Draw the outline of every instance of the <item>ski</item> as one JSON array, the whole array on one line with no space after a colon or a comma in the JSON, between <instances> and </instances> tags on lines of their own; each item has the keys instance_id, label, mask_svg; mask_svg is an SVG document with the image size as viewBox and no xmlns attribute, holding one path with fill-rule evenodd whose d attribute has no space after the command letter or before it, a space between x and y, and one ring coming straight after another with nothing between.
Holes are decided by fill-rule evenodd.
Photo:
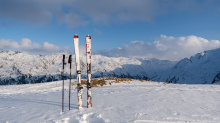
<instances>
[{"instance_id":1,"label":"ski","mask_svg":"<svg viewBox=\"0 0 220 123\"><path fill-rule=\"evenodd\" d=\"M78 102L78 109L79 109L83 108L82 98L82 94L83 88L81 84L81 72L80 67L79 52L79 44L78 35L74 35L73 39L74 43L75 54L76 66L77 80L77 88Z\"/></svg>"},{"instance_id":2,"label":"ski","mask_svg":"<svg viewBox=\"0 0 220 123\"><path fill-rule=\"evenodd\" d=\"M88 35L86 37L86 47L87 61L87 108L91 108L92 106L92 102L91 87L91 37L92 36Z\"/></svg>"}]
</instances>

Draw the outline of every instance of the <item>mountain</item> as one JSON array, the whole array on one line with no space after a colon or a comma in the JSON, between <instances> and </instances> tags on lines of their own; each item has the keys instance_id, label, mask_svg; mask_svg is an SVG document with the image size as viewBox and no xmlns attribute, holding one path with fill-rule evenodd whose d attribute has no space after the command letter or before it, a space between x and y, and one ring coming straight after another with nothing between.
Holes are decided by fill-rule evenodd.
<instances>
[{"instance_id":1,"label":"mountain","mask_svg":"<svg viewBox=\"0 0 220 123\"><path fill-rule=\"evenodd\" d=\"M31 55L31 54L14 51L0 51L0 73L1 71L0 80L0 85L15 84L23 84L38 83L62 80L61 72L62 70L62 63L63 53L66 57L66 62L68 61L68 57L71 53L65 51L61 51L56 53L43 55ZM154 78L161 74L161 73L174 66L178 62L174 62L166 60L151 59L137 58L113 57L109 57L98 55L92 55L92 78L105 77L114 77L129 78L142 79L149 80ZM82 78L86 78L86 56L80 56L81 67L82 73ZM76 76L75 60L73 59L72 67L71 71L73 80ZM70 71L69 64L65 65L65 79L68 79ZM72 58L75 58L74 54Z\"/></svg>"},{"instance_id":2,"label":"mountain","mask_svg":"<svg viewBox=\"0 0 220 123\"><path fill-rule=\"evenodd\" d=\"M107 77L111 77L130 78L150 80L166 82L174 83L187 84L213 84L220 83L220 49L215 49L199 53L189 58L184 58L178 62L165 60L151 59L128 57L109 57L98 55L92 55L92 78ZM43 55L31 55L31 54L14 51L0 51L0 85L15 84L21 84L36 83L49 82L53 81L62 80L61 71L62 73L62 55L65 54L66 56L66 62L68 61L68 57L71 53L65 51L61 51L56 53ZM86 78L86 56L80 56L81 67L82 73L82 78ZM76 79L75 57L73 54L73 60L71 72L72 74L72 78ZM70 71L69 64L65 65L65 75L64 79L68 79Z\"/></svg>"},{"instance_id":3,"label":"mountain","mask_svg":"<svg viewBox=\"0 0 220 123\"><path fill-rule=\"evenodd\" d=\"M160 75L155 78L155 80L164 81L173 83L188 84L211 84L218 83L220 80L220 49L214 49L216 50L211 50L196 54L196 55L190 57L190 59L186 58L183 59L179 61L176 65L169 69L164 72Z\"/></svg>"}]
</instances>

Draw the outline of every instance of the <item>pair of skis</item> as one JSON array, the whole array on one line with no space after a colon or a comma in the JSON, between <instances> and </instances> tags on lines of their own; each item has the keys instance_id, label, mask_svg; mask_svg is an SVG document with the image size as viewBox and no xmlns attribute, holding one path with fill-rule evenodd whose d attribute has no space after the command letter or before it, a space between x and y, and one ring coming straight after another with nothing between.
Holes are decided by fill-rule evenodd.
<instances>
[{"instance_id":1,"label":"pair of skis","mask_svg":"<svg viewBox=\"0 0 220 123\"><path fill-rule=\"evenodd\" d=\"M81 71L80 67L79 50L79 42L78 35L74 35L73 39L74 43L75 52L76 64L77 81L77 87L78 103L78 107L80 110L83 106L82 99L82 94L83 88L81 84ZM87 63L87 108L91 108L92 107L92 103L91 88L91 37L92 36L88 35L86 37L86 47Z\"/></svg>"}]
</instances>

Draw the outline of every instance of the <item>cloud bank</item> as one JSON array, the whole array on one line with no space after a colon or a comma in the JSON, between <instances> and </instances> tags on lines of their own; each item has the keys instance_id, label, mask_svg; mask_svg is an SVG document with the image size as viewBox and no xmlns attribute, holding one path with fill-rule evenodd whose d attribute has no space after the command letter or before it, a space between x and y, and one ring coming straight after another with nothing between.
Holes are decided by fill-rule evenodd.
<instances>
[{"instance_id":1,"label":"cloud bank","mask_svg":"<svg viewBox=\"0 0 220 123\"><path fill-rule=\"evenodd\" d=\"M21 50L26 51L30 51L45 52L53 52L59 50L59 46L57 46L53 44L46 42L43 43L43 45L40 45L36 43L32 43L30 39L26 38L23 38L21 42L19 43L15 41L8 40L2 39L0 39L0 50L11 49Z\"/></svg>"},{"instance_id":2,"label":"cloud bank","mask_svg":"<svg viewBox=\"0 0 220 123\"><path fill-rule=\"evenodd\" d=\"M199 37L196 36L176 37L161 35L158 39L157 37L154 42L133 41L129 44L126 44L122 45L122 48L116 48L112 50L109 51L105 50L100 50L95 53L99 54L112 57L121 57L119 56L126 57L136 57L155 58L165 60L177 61L187 57L189 58L191 56L204 51L213 49L220 48L220 41L218 40L212 40L210 41L206 39Z\"/></svg>"},{"instance_id":3,"label":"cloud bank","mask_svg":"<svg viewBox=\"0 0 220 123\"><path fill-rule=\"evenodd\" d=\"M159 15L163 15L168 13L172 13L177 14L181 12L188 13L202 12L207 10L211 8L216 8L216 3L219 0L203 0L205 1L197 0L94 0L90 1L86 0L0 0L0 19L6 19L5 23L10 19L16 21L27 23L34 25L41 25L48 24L52 22L52 18L56 20L57 23L62 24L66 24L70 28L78 26L84 26L90 23L101 24L117 23L121 23L135 21L146 21L151 22L154 17Z\"/></svg>"}]
</instances>

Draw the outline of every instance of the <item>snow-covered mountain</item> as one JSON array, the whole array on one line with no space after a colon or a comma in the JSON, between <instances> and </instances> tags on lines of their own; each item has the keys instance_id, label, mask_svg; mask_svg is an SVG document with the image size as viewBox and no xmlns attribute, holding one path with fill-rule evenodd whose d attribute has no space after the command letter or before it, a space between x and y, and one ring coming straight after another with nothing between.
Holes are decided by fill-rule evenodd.
<instances>
[{"instance_id":1,"label":"snow-covered mountain","mask_svg":"<svg viewBox=\"0 0 220 123\"><path fill-rule=\"evenodd\" d=\"M206 51L195 55L190 58L191 59L185 58L178 62L165 60L151 59L138 58L114 57L109 57L98 55L92 55L92 78L107 77L113 77L130 78L150 80L166 82L186 84L207 84L220 83L220 49L216 49L214 50ZM68 60L69 52L65 51L58 52L53 54L41 55L32 55L27 53L23 53L14 51L2 51L0 54L0 85L13 84L39 83L44 82L48 82L53 81L62 80L61 72L62 70L62 55L65 54L66 56L66 63ZM86 78L86 56L80 56L81 67L82 71L82 78ZM72 68L71 70L72 74L72 78L75 79L76 77L75 59L73 59ZM70 71L69 64L65 65L65 79L68 79ZM75 58L74 54L72 58Z\"/></svg>"},{"instance_id":2,"label":"snow-covered mountain","mask_svg":"<svg viewBox=\"0 0 220 123\"><path fill-rule=\"evenodd\" d=\"M173 83L190 84L209 84L218 83L220 80L220 49L214 49L216 50L211 50L196 54L196 55L190 57L190 59L186 58L185 58L181 60L174 66L171 69L167 70L163 73L155 78L155 80L164 81Z\"/></svg>"},{"instance_id":3,"label":"snow-covered mountain","mask_svg":"<svg viewBox=\"0 0 220 123\"><path fill-rule=\"evenodd\" d=\"M68 56L71 54L66 51L63 51L52 54L42 55L32 55L27 53L23 53L14 51L1 51L0 54L0 85L13 84L20 84L35 83L48 82L53 81L62 80L61 72L62 70L62 55L65 54L66 58L66 63L68 60ZM92 78L103 77L113 77L132 78L149 80L158 76L162 72L174 66L178 62L172 62L167 60L147 59L136 58L114 57L109 57L98 55L92 55ZM86 78L86 56L80 56L81 67L82 71L82 78ZM75 60L73 59L72 68L71 70L72 74L72 78L76 78ZM69 78L69 74L70 70L68 63L65 67L65 79ZM73 58L75 58L74 54Z\"/></svg>"}]
</instances>

